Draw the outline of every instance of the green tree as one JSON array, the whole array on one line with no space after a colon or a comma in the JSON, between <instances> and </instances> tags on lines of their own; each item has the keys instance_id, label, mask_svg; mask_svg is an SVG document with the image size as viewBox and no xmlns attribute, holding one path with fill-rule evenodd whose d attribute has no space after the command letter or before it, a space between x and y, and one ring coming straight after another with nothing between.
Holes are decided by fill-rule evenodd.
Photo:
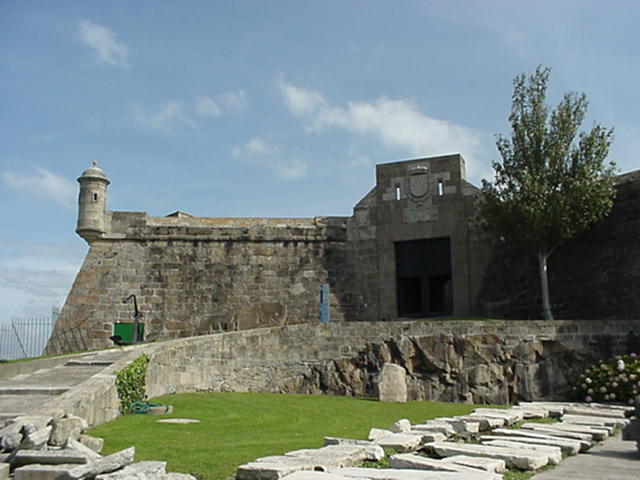
<instances>
[{"instance_id":1,"label":"green tree","mask_svg":"<svg viewBox=\"0 0 640 480\"><path fill-rule=\"evenodd\" d=\"M550 254L560 245L586 229L607 215L613 205L615 164L606 160L613 137L613 131L595 123L590 131L578 133L587 111L588 104L585 94L567 93L551 114L545 102L550 69L540 66L528 78L523 74L515 77L510 118L511 137L496 135L496 144L503 160L493 162L494 181L482 181L483 198L481 211L486 227L505 241L537 256L539 268L544 319L553 319L551 308L547 275L547 261Z\"/></svg>"}]
</instances>

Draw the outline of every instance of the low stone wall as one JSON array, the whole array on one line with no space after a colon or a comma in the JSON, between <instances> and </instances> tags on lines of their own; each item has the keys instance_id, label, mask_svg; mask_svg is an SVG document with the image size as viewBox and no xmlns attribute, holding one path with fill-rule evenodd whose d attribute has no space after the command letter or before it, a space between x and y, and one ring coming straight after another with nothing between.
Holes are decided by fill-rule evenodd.
<instances>
[{"instance_id":1,"label":"low stone wall","mask_svg":"<svg viewBox=\"0 0 640 480\"><path fill-rule=\"evenodd\" d=\"M514 403L521 400L554 400L566 398L570 387L587 363L629 351L630 332L640 328L640 321L591 321L488 321L336 322L321 324L304 324L239 331L173 340L127 348L130 352L120 360L39 410L50 415L72 413L87 419L92 426L118 417L115 373L143 353L151 357L147 372L147 393L149 397L173 393L201 391L236 391L325 394L377 397L377 380L383 364L389 362L403 366L407 371L408 400L426 400L483 403Z\"/></svg>"},{"instance_id":2,"label":"low stone wall","mask_svg":"<svg viewBox=\"0 0 640 480\"><path fill-rule=\"evenodd\" d=\"M640 328L640 321L558 321L432 322L414 321L410 322L370 322L362 323L340 322L318 325L307 324L227 333L170 341L153 347L147 377L149 396L188 391L245 391L291 393L317 393L363 396L377 396L377 377L384 362L400 364L407 369L408 396L409 400L432 400L483 403L511 403L521 400L564 399L571 385L588 362L628 351L629 331Z\"/></svg>"}]
</instances>

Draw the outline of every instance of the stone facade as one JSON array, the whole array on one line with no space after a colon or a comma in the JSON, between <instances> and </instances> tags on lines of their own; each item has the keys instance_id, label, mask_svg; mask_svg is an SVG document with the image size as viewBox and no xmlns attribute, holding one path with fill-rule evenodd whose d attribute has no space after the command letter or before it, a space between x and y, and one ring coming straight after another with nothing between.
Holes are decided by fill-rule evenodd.
<instances>
[{"instance_id":1,"label":"stone facade","mask_svg":"<svg viewBox=\"0 0 640 480\"><path fill-rule=\"evenodd\" d=\"M465 180L465 160L457 154L377 165L375 187L354 206L352 217L317 217L309 219L271 218L201 218L179 212L163 217L153 217L143 212L114 212L106 209L108 178L95 164L80 176L79 212L77 232L91 247L68 297L47 348L48 353L108 347L115 323L132 321L132 307L122 300L135 293L141 311L147 340L201 335L214 332L318 322L321 285L329 285L329 306L331 321L393 321L403 318L487 316L536 318L540 309L536 270L521 253L507 252L476 225L476 205L481 191ZM620 176L616 205L607 222L550 258L551 288L559 318L639 318L640 258L639 175Z\"/></svg>"}]
</instances>

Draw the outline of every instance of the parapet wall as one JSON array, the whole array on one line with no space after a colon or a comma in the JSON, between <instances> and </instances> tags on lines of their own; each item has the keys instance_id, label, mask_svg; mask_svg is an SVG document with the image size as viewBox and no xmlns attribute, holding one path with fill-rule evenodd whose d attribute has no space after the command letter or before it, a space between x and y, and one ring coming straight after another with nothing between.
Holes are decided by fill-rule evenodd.
<instances>
[{"instance_id":1,"label":"parapet wall","mask_svg":"<svg viewBox=\"0 0 640 480\"><path fill-rule=\"evenodd\" d=\"M125 348L126 355L103 371L40 408L39 413L53 415L73 413L87 419L93 426L118 417L118 401L115 386L115 374L144 352L150 357L146 380L149 398L172 393L207 391L236 391L325 394L370 397L377 397L377 380L384 362L393 362L406 368L409 399L482 403L514 403L520 400L563 400L584 368L591 362L618 354L639 350L638 337L630 337L628 332L640 329L640 320L628 321L560 321L422 322L338 322L326 324L304 324L205 335Z\"/></svg>"},{"instance_id":2,"label":"parapet wall","mask_svg":"<svg viewBox=\"0 0 640 480\"><path fill-rule=\"evenodd\" d=\"M147 376L149 396L188 391L237 391L332 394L369 397L377 395L377 377L384 362L392 362L407 368L409 399L482 403L512 403L522 400L563 399L588 362L629 351L629 331L640 328L640 322L564 321L416 322L341 322L322 325L300 325L226 333L171 341L153 348Z\"/></svg>"}]
</instances>

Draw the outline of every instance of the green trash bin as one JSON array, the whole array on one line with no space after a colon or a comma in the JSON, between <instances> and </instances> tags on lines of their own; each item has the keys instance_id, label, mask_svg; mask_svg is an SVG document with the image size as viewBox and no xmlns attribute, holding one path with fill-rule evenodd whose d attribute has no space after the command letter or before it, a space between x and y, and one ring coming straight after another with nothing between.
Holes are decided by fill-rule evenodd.
<instances>
[{"instance_id":1,"label":"green trash bin","mask_svg":"<svg viewBox=\"0 0 640 480\"><path fill-rule=\"evenodd\" d=\"M122 342L127 343L133 343L134 323L123 322L121 323L115 323L113 326L113 332L114 336L120 336ZM144 324L139 322L138 327L138 342L142 342L144 338Z\"/></svg>"}]
</instances>

